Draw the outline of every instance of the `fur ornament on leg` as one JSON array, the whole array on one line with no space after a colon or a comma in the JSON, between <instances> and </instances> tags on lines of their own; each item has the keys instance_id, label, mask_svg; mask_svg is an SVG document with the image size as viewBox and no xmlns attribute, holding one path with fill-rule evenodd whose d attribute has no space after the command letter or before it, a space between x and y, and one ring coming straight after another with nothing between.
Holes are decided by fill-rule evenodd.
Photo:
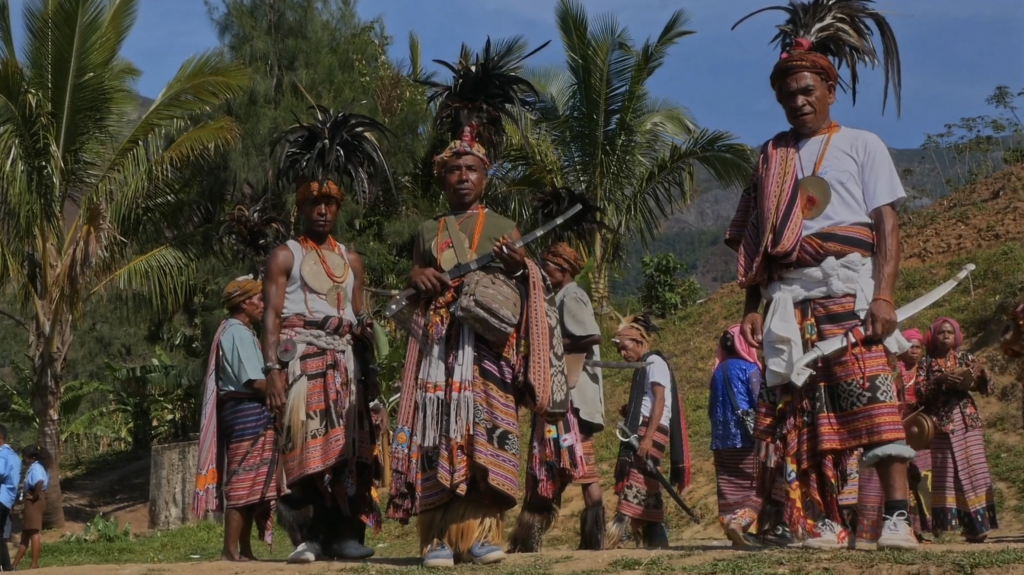
<instances>
[{"instance_id":1,"label":"fur ornament on leg","mask_svg":"<svg viewBox=\"0 0 1024 575\"><path fill-rule=\"evenodd\" d=\"M471 562L470 549L475 543L482 542L497 544L504 539L504 513L495 505L475 499L455 496L443 506L419 514L418 523L422 556L426 555L427 550L435 540L442 540L452 551L456 561Z\"/></svg>"},{"instance_id":2,"label":"fur ornament on leg","mask_svg":"<svg viewBox=\"0 0 1024 575\"><path fill-rule=\"evenodd\" d=\"M618 548L631 537L635 541L640 541L640 527L642 522L632 519L621 513L617 512L610 523L606 527L604 542L604 550L613 550Z\"/></svg>"},{"instance_id":3,"label":"fur ornament on leg","mask_svg":"<svg viewBox=\"0 0 1024 575\"><path fill-rule=\"evenodd\" d=\"M550 503L542 504L524 503L509 541L508 553L535 553L541 551L543 535L551 528L557 518L558 511L556 507Z\"/></svg>"},{"instance_id":4,"label":"fur ornament on leg","mask_svg":"<svg viewBox=\"0 0 1024 575\"><path fill-rule=\"evenodd\" d=\"M580 541L579 550L599 551L604 549L604 538L605 512L603 503L599 501L586 507L582 512L580 516Z\"/></svg>"}]
</instances>

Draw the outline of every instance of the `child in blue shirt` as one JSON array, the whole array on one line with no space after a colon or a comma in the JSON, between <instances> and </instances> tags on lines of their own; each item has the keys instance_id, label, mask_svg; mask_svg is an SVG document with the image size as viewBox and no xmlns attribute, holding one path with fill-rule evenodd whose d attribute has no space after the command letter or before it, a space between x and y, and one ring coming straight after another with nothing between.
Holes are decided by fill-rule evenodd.
<instances>
[{"instance_id":1,"label":"child in blue shirt","mask_svg":"<svg viewBox=\"0 0 1024 575\"><path fill-rule=\"evenodd\" d=\"M23 449L22 456L28 467L25 478L24 489L24 501L23 526L20 545L12 565L16 569L31 543L32 551L31 569L37 569L40 554L41 540L40 533L42 526L43 517L46 507L46 494L49 482L49 476L46 468L48 460L47 453L42 449L33 444Z\"/></svg>"}]
</instances>

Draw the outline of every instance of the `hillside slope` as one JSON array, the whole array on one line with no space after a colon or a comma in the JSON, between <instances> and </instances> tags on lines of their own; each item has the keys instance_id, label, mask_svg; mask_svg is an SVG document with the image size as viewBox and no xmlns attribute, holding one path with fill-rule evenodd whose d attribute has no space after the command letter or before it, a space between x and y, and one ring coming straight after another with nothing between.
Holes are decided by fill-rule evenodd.
<instances>
[{"instance_id":1,"label":"hillside slope","mask_svg":"<svg viewBox=\"0 0 1024 575\"><path fill-rule=\"evenodd\" d=\"M967 349L986 360L996 375L997 391L992 397L978 400L989 432L989 459L998 482L1002 532L1024 529L1024 437L1021 431L1020 385L1013 380L1017 367L1004 359L996 344L1004 319L1024 286L1024 248L1019 242L1024 236L1024 166L1012 167L909 216L902 226L904 259L897 287L898 306L918 297L957 273L968 261L978 266L971 278L941 300L900 327L926 328L935 317L952 316L963 324ZM739 321L744 296L733 282L724 286L703 303L665 321L659 348L670 356L680 386L685 390L691 449L695 459L694 484L687 494L687 502L705 519L696 527L672 505L669 522L674 538L718 537L714 475L709 448L710 434L706 412L708 383L718 335L728 326ZM628 374L606 370L606 402L609 421L617 421L617 408L627 401ZM598 452L607 495L606 504L612 511L611 474L618 442L611 432L599 436ZM575 515L582 506L577 490L569 490L562 515ZM560 521L565 545L575 540L578 530L575 519ZM603 357L614 357L614 349L607 345Z\"/></svg>"}]
</instances>

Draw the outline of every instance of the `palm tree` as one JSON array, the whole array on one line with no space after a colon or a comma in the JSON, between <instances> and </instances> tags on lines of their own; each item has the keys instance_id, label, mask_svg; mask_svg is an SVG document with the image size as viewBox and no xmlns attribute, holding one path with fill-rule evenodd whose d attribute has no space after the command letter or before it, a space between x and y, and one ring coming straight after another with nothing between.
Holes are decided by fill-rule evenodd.
<instances>
[{"instance_id":1,"label":"palm tree","mask_svg":"<svg viewBox=\"0 0 1024 575\"><path fill-rule=\"evenodd\" d=\"M38 443L54 454L47 523L59 528L64 522L59 478L60 416L66 360L83 307L90 299L112 288L164 311L173 309L188 297L198 258L209 251L207 239L187 232L209 219L209 204L194 199L198 179L191 167L237 141L238 131L231 120L214 112L222 103L242 92L247 81L246 72L212 51L188 59L144 114L138 111L138 97L130 88L140 72L119 53L136 19L138 0L27 0L24 7L25 37L21 60L15 50L8 0L0 0L0 209L0 290L17 295L22 309L2 312L27 331L33 386L33 407L39 419Z\"/></svg>"},{"instance_id":2,"label":"palm tree","mask_svg":"<svg viewBox=\"0 0 1024 575\"><path fill-rule=\"evenodd\" d=\"M609 272L624 256L625 242L639 240L644 246L659 230L661 218L690 201L695 192L695 171L700 165L721 185L742 185L749 177L752 164L752 151L727 132L697 127L681 106L651 96L646 83L664 65L670 48L692 31L685 30L689 20L682 9L673 13L658 36L635 48L628 31L610 14L591 21L579 0L559 0L555 16L566 55L565 70L541 70L534 73L534 84L548 96L536 119L525 119L524 132L509 131L514 140L506 162L497 170L502 204L518 208L519 221L529 221L529 203L521 199L536 190L565 187L576 190L601 209L602 226L580 227L574 241L593 261L592 294L599 309L607 309Z\"/></svg>"}]
</instances>

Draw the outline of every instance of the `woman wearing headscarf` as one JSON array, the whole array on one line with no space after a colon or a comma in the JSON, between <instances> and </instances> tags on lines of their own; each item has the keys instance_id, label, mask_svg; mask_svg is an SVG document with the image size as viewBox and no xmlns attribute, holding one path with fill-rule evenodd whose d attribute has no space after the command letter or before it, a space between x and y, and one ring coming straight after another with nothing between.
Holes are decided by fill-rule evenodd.
<instances>
[{"instance_id":1,"label":"woman wearing headscarf","mask_svg":"<svg viewBox=\"0 0 1024 575\"><path fill-rule=\"evenodd\" d=\"M520 484L520 450L519 407L528 407L551 423L561 421L569 406L557 312L539 267L514 242L521 237L517 223L484 206L489 171L503 143L503 117L513 115L513 108L529 108L538 95L532 86L518 75L521 60L495 61L489 44L483 55L455 63L452 85L436 85L430 101L438 100L437 131L448 135L448 144L433 160L434 173L447 201L447 211L424 222L417 233L409 284L419 293L401 382L402 390L391 455L392 479L388 516L405 524L416 514L424 567L449 567L458 561L482 565L503 561L504 517L523 493ZM537 493L550 498L556 490L561 465L546 465L557 455L564 463L569 439L556 437L542 445L544 457L528 463L528 474L538 479ZM471 274L452 280L446 273L489 252L496 259Z\"/></svg>"},{"instance_id":2,"label":"woman wearing headscarf","mask_svg":"<svg viewBox=\"0 0 1024 575\"><path fill-rule=\"evenodd\" d=\"M933 322L925 342L927 356L920 366L915 389L916 398L935 422L936 429L931 448L932 482L932 518L935 532L960 530L971 544L983 542L989 531L998 527L993 486L985 451L983 425L971 391L986 395L992 392L991 381L984 365L969 353L960 350L964 338L959 325L954 319L942 317Z\"/></svg>"},{"instance_id":3,"label":"woman wearing headscarf","mask_svg":"<svg viewBox=\"0 0 1024 575\"><path fill-rule=\"evenodd\" d=\"M668 547L668 534L664 524L665 508L660 482L649 474L644 460L649 459L658 468L666 450L670 447L670 467L669 480L680 493L690 484L690 462L686 422L682 399L671 369L664 355L651 349L655 334L660 329L647 314L637 314L623 319L612 341L625 361L647 363L634 371L628 403L622 411L625 427L639 438L639 448L635 453L625 441L621 445L615 469L615 493L619 498L615 515L606 532L605 549L613 549L622 542L628 526L633 534L647 549Z\"/></svg>"},{"instance_id":4,"label":"woman wearing headscarf","mask_svg":"<svg viewBox=\"0 0 1024 575\"><path fill-rule=\"evenodd\" d=\"M721 335L711 382L708 409L712 438L711 445L716 473L719 521L728 538L738 547L748 547L752 545L745 534L755 523L761 510L761 499L757 494L756 477L757 456L753 430L754 417L761 380L761 368L755 350L740 336L740 324L731 327Z\"/></svg>"}]
</instances>

